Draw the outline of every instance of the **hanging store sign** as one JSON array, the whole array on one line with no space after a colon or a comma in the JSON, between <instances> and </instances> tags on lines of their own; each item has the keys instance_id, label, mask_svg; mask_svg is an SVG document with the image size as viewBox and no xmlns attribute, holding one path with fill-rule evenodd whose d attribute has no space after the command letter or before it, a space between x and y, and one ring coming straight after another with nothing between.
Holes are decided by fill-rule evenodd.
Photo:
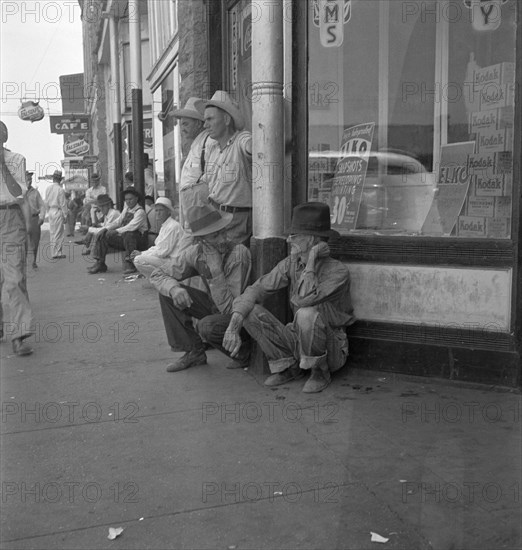
<instances>
[{"instance_id":1,"label":"hanging store sign","mask_svg":"<svg viewBox=\"0 0 522 550\"><path fill-rule=\"evenodd\" d=\"M508 1L506 0L464 0L464 4L471 10L471 20L474 31L494 31L500 27L502 17L502 5Z\"/></svg>"},{"instance_id":2,"label":"hanging store sign","mask_svg":"<svg viewBox=\"0 0 522 550\"><path fill-rule=\"evenodd\" d=\"M344 39L344 25L351 19L351 0L314 0L314 8L313 21L315 26L319 27L320 35L320 42L323 47L340 47Z\"/></svg>"},{"instance_id":3,"label":"hanging store sign","mask_svg":"<svg viewBox=\"0 0 522 550\"><path fill-rule=\"evenodd\" d=\"M81 157L85 155L89 152L90 148L89 142L84 135L70 134L66 139L63 148L64 153L65 157Z\"/></svg>"},{"instance_id":4,"label":"hanging store sign","mask_svg":"<svg viewBox=\"0 0 522 550\"><path fill-rule=\"evenodd\" d=\"M82 116L61 115L59 116L50 116L50 123L51 133L60 134L71 134L90 131L90 117L86 115Z\"/></svg>"},{"instance_id":5,"label":"hanging store sign","mask_svg":"<svg viewBox=\"0 0 522 550\"><path fill-rule=\"evenodd\" d=\"M39 104L39 102L31 101L23 101L22 104L18 110L18 115L21 120L34 122L44 119L44 112L43 108Z\"/></svg>"}]
</instances>

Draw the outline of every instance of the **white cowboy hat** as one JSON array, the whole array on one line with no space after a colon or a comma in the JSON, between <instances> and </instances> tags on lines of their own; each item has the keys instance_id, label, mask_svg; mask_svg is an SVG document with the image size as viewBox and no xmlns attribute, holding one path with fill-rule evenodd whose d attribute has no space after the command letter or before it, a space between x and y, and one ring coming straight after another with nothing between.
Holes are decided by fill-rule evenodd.
<instances>
[{"instance_id":1,"label":"white cowboy hat","mask_svg":"<svg viewBox=\"0 0 522 550\"><path fill-rule=\"evenodd\" d=\"M236 130L242 130L245 126L244 118L237 104L232 99L230 95L226 91L218 90L214 94L210 100L200 100L197 104L197 108L216 107L223 110L233 118Z\"/></svg>"},{"instance_id":2,"label":"white cowboy hat","mask_svg":"<svg viewBox=\"0 0 522 550\"><path fill-rule=\"evenodd\" d=\"M219 231L228 225L232 220L234 214L228 213L223 213L206 204L202 204L188 208L186 216L189 226L191 230L192 236L202 236Z\"/></svg>"},{"instance_id":3,"label":"white cowboy hat","mask_svg":"<svg viewBox=\"0 0 522 550\"><path fill-rule=\"evenodd\" d=\"M202 121L204 120L203 113L204 115L204 109L198 107L198 103L202 101L200 98L194 97L190 97L187 101L183 109L175 109L171 111L172 116L179 118L191 118L196 119Z\"/></svg>"},{"instance_id":4,"label":"white cowboy hat","mask_svg":"<svg viewBox=\"0 0 522 550\"><path fill-rule=\"evenodd\" d=\"M171 213L171 214L175 214L175 212L174 208L170 199L165 197L160 197L155 201L154 206L159 205L163 206L168 209Z\"/></svg>"}]
</instances>

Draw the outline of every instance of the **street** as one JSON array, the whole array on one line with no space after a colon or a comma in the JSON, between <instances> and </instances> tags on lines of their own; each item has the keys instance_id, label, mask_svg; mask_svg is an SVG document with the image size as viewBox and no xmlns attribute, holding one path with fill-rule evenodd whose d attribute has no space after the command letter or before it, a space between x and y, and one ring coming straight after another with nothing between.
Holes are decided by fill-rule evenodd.
<instances>
[{"instance_id":1,"label":"street","mask_svg":"<svg viewBox=\"0 0 522 550\"><path fill-rule=\"evenodd\" d=\"M1 402L2 549L274 549L485 549L520 549L521 417L520 393L516 390L364 370L349 362L322 394L302 394L303 380L270 389L263 386L264 375L250 369L226 370L229 359L216 350L208 352L209 364L174 373L165 372L166 364L176 357L166 341L157 294L144 279L121 277L121 253L108 256L108 273L88 275L89 258L81 256L81 247L66 241L64 260L49 260L48 231L44 231L38 270L28 269L28 286L36 324L32 356L14 357L8 339L1 342ZM123 528L117 539L109 540L109 528Z\"/></svg>"}]
</instances>

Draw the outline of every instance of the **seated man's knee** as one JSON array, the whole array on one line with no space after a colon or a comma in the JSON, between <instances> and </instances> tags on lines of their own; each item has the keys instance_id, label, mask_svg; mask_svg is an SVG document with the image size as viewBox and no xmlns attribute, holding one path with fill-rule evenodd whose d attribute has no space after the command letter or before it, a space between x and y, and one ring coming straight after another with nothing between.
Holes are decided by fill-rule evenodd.
<instances>
[{"instance_id":1,"label":"seated man's knee","mask_svg":"<svg viewBox=\"0 0 522 550\"><path fill-rule=\"evenodd\" d=\"M315 324L319 315L318 309L315 307L303 307L298 310L295 314L294 319L294 324L298 325L302 330L311 329Z\"/></svg>"}]
</instances>

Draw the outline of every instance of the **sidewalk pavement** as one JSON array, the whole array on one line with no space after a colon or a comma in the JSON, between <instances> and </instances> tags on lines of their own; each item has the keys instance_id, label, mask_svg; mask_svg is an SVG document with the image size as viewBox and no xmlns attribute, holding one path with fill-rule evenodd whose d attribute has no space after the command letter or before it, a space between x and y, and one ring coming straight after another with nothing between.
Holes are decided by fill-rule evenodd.
<instances>
[{"instance_id":1,"label":"sidewalk pavement","mask_svg":"<svg viewBox=\"0 0 522 550\"><path fill-rule=\"evenodd\" d=\"M36 322L33 356L15 357L5 339L1 344L1 494L2 498L1 549L312 549L520 549L521 407L519 391L366 371L350 365L335 375L332 385L319 395L302 394L303 380L270 390L262 385L263 376L250 370L226 370L228 359L216 350L208 352L208 365L168 374L164 366L179 355L172 353L166 341L156 292L143 279L125 280L121 274L120 254L109 257L109 273L87 275L88 264L78 245L66 246L67 260L40 259L38 271L29 269L28 284ZM108 540L109 528L124 528L116 540ZM372 532L388 540L372 543Z\"/></svg>"}]
</instances>

